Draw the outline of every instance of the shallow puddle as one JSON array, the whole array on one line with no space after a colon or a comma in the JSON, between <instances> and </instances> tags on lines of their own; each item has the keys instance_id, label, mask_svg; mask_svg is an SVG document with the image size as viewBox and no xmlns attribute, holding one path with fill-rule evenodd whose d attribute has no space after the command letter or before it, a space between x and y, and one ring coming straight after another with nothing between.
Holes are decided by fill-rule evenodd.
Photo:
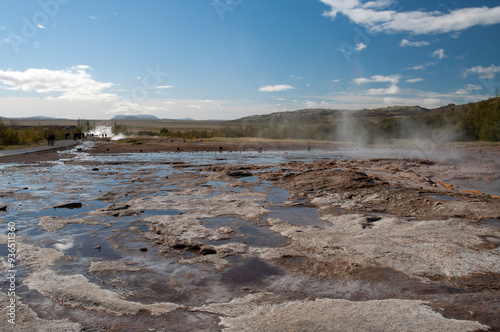
<instances>
[{"instance_id":1,"label":"shallow puddle","mask_svg":"<svg viewBox=\"0 0 500 332\"><path fill-rule=\"evenodd\" d=\"M258 258L254 258L244 259L238 256L227 259L231 262L231 268L222 273L220 279L223 284L238 287L258 286L263 284L266 278L277 275L280 275L284 274L284 270L265 262Z\"/></svg>"},{"instance_id":2,"label":"shallow puddle","mask_svg":"<svg viewBox=\"0 0 500 332\"><path fill-rule=\"evenodd\" d=\"M425 197L441 200L448 201L455 201L459 199L455 197L452 197L444 195L422 195Z\"/></svg>"},{"instance_id":3,"label":"shallow puddle","mask_svg":"<svg viewBox=\"0 0 500 332\"><path fill-rule=\"evenodd\" d=\"M224 216L214 218L201 220L205 226L213 229L217 229L221 227L232 227L236 233L235 237L231 239L216 241L210 241L209 244L214 245L221 245L229 243L242 243L250 246L259 247L280 247L286 245L289 241L288 239L275 232L270 230L269 227L262 225L255 225L235 217Z\"/></svg>"},{"instance_id":4,"label":"shallow puddle","mask_svg":"<svg viewBox=\"0 0 500 332\"><path fill-rule=\"evenodd\" d=\"M482 221L481 224L482 225L486 227L496 229L500 229L500 220L498 219L493 218L485 221Z\"/></svg>"},{"instance_id":5,"label":"shallow puddle","mask_svg":"<svg viewBox=\"0 0 500 332\"><path fill-rule=\"evenodd\" d=\"M266 218L276 218L281 219L287 221L291 224L299 226L315 226L323 228L331 227L331 224L320 219L320 217L317 208L307 207L281 207L277 208L274 208L272 213L268 214Z\"/></svg>"},{"instance_id":6,"label":"shallow puddle","mask_svg":"<svg viewBox=\"0 0 500 332\"><path fill-rule=\"evenodd\" d=\"M500 245L500 238L489 236L490 237L485 237L485 239L491 243L498 245Z\"/></svg>"}]
</instances>

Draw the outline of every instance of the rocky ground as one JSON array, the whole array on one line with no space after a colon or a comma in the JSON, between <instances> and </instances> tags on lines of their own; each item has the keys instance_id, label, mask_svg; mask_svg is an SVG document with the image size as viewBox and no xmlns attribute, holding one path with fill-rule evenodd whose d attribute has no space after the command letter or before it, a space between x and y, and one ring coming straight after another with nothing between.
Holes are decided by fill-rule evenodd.
<instances>
[{"instance_id":1,"label":"rocky ground","mask_svg":"<svg viewBox=\"0 0 500 332\"><path fill-rule=\"evenodd\" d=\"M448 158L387 157L346 159L310 158L271 164L240 162L228 150L256 151L278 147L260 143L240 144L171 141L142 144L102 143L87 151L73 151L52 156L60 163L50 163L49 158L1 168L4 178L9 180L0 193L0 204L5 206L2 218L4 225L20 216L27 226L19 222L16 240L19 265L16 326L7 323L8 308L2 306L5 331L127 331L136 330L169 331L185 330L194 331L493 331L500 330L500 207L498 193L492 185L500 176L500 149L495 147L465 150ZM193 158L184 161L182 153L201 150L222 151L207 163ZM58 202L47 202L30 190L30 186L39 186L41 190L59 190ZM170 157L149 159L148 151L175 151L184 144L177 161ZM305 151L327 147L305 143L294 147ZM6 253L8 238L5 231L0 239L2 253ZM10 300L5 282L0 295L3 304ZM144 158L123 158L123 153L144 154ZM14 179L28 173L26 187ZM35 211L32 217L22 217L26 207ZM78 176L64 175L67 169L78 170ZM8 270L7 255L2 254L4 267ZM70 211L52 214L48 211Z\"/></svg>"}]
</instances>

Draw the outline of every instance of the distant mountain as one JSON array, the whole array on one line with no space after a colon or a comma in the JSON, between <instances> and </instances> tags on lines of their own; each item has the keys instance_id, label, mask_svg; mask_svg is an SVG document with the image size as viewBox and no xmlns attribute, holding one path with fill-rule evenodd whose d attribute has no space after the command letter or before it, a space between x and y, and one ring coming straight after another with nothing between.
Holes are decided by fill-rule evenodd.
<instances>
[{"instance_id":1,"label":"distant mountain","mask_svg":"<svg viewBox=\"0 0 500 332\"><path fill-rule=\"evenodd\" d=\"M43 116L32 116L30 117L24 117L16 118L4 117L0 117L1 118L6 119L10 119L27 120L50 120L61 119L59 118Z\"/></svg>"},{"instance_id":2,"label":"distant mountain","mask_svg":"<svg viewBox=\"0 0 500 332\"><path fill-rule=\"evenodd\" d=\"M21 119L26 120L48 120L59 119L54 117L40 116L33 116L31 117L26 117Z\"/></svg>"},{"instance_id":3,"label":"distant mountain","mask_svg":"<svg viewBox=\"0 0 500 332\"><path fill-rule=\"evenodd\" d=\"M153 115L118 115L114 117L110 120L160 120L159 118Z\"/></svg>"}]
</instances>

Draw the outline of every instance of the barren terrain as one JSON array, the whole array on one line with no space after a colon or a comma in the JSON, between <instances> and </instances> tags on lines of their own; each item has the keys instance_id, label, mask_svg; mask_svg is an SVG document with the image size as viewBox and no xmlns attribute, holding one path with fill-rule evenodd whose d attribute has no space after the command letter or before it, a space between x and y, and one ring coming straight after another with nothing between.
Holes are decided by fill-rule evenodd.
<instances>
[{"instance_id":1,"label":"barren terrain","mask_svg":"<svg viewBox=\"0 0 500 332\"><path fill-rule=\"evenodd\" d=\"M125 331L138 330L165 331L405 331L500 331L500 196L500 148L495 146L428 150L401 148L366 148L307 142L207 142L163 139L146 141L112 142L88 142L71 150L0 158L2 178L0 193L1 220L6 230L10 222L16 224L16 325L8 324L7 307L1 306L4 331ZM5 277L8 273L7 229L0 238ZM4 281L0 295L2 303L9 303L8 283Z\"/></svg>"}]
</instances>

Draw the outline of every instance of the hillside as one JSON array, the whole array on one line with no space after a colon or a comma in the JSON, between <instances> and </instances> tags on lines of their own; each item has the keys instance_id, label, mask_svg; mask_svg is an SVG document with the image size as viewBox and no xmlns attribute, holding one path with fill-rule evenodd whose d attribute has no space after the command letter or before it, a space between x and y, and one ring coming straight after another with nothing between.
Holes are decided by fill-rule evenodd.
<instances>
[{"instance_id":1,"label":"hillside","mask_svg":"<svg viewBox=\"0 0 500 332\"><path fill-rule=\"evenodd\" d=\"M347 115L356 118L373 118L396 117L405 117L423 114L430 111L430 110L416 106L392 106L384 108L356 110L355 111L349 110L315 109L304 109L293 111L283 112L279 112L268 114L250 116L231 121L230 122L235 123L256 124L270 122L284 122L293 123L297 122L304 123L317 123L321 121L338 121Z\"/></svg>"},{"instance_id":2,"label":"hillside","mask_svg":"<svg viewBox=\"0 0 500 332\"><path fill-rule=\"evenodd\" d=\"M116 115L110 120L159 120L159 118L153 115Z\"/></svg>"}]
</instances>

